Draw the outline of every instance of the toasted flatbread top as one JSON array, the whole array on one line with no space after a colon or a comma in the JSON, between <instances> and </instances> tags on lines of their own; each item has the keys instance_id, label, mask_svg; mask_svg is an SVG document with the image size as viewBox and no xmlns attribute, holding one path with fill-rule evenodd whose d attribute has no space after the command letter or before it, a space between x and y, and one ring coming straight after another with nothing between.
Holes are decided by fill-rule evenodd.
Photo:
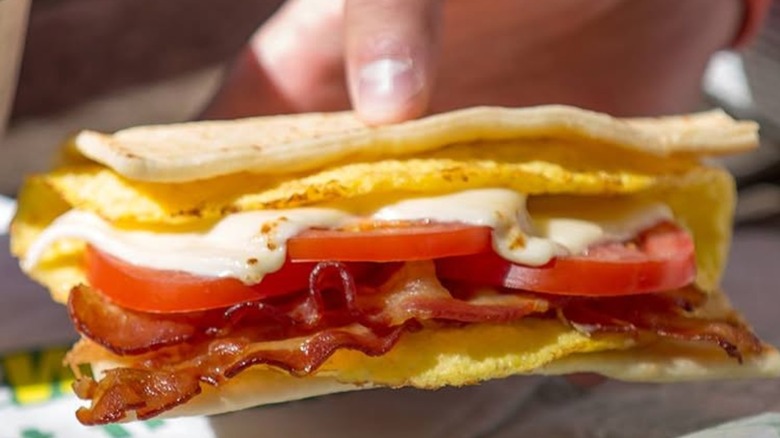
<instances>
[{"instance_id":1,"label":"toasted flatbread top","mask_svg":"<svg viewBox=\"0 0 780 438\"><path fill-rule=\"evenodd\" d=\"M85 130L75 137L74 145L84 155L111 168L121 175L134 180L161 182L185 182L241 172L276 174L310 171L346 160L355 161L391 158L435 150L458 143L554 138L614 144L656 155L718 155L743 151L755 147L758 141L756 123L746 121L736 121L719 110L690 115L657 118L623 119L572 107L555 105L524 108L477 107L441 114L390 126L372 127L362 124L352 112L322 113L252 118L230 121L211 121L130 128L111 135Z\"/></svg>"}]
</instances>

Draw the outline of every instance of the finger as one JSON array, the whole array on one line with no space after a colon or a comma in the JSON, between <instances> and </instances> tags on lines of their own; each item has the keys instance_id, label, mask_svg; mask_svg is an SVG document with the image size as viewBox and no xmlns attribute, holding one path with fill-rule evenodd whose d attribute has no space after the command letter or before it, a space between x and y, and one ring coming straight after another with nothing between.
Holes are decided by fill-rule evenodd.
<instances>
[{"instance_id":1,"label":"finger","mask_svg":"<svg viewBox=\"0 0 780 438\"><path fill-rule=\"evenodd\" d=\"M268 114L293 112L292 107L274 85L252 51L245 48L227 70L219 88L197 118L202 120L229 119Z\"/></svg>"},{"instance_id":2,"label":"finger","mask_svg":"<svg viewBox=\"0 0 780 438\"><path fill-rule=\"evenodd\" d=\"M344 66L343 16L344 8L343 0L289 0L255 33L241 54L227 71L221 87L202 114L203 118L229 118L256 115L345 109L350 106L346 89Z\"/></svg>"},{"instance_id":3,"label":"finger","mask_svg":"<svg viewBox=\"0 0 780 438\"><path fill-rule=\"evenodd\" d=\"M439 30L441 0L346 0L345 22L346 42L346 62L350 97L354 108L363 120L372 124L392 123L416 117L426 110L430 96L435 67L435 56Z\"/></svg>"},{"instance_id":4,"label":"finger","mask_svg":"<svg viewBox=\"0 0 780 438\"><path fill-rule=\"evenodd\" d=\"M320 111L346 108L348 104L348 97L345 85L343 28L344 0L289 0L261 29L252 39L251 46L279 90L293 105L297 111Z\"/></svg>"}]
</instances>

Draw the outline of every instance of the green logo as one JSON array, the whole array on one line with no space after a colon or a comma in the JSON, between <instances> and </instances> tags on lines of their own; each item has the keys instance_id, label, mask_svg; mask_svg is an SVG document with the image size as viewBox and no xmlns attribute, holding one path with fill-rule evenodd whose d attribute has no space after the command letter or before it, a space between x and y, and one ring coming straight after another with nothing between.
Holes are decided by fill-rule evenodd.
<instances>
[{"instance_id":1,"label":"green logo","mask_svg":"<svg viewBox=\"0 0 780 438\"><path fill-rule=\"evenodd\" d=\"M38 351L19 353L0 358L0 375L3 376L2 383L8 385L12 391L14 404L25 405L48 401L72 392L71 387L74 377L70 370L63 365L63 360L67 351L67 347L58 347Z\"/></svg>"}]
</instances>

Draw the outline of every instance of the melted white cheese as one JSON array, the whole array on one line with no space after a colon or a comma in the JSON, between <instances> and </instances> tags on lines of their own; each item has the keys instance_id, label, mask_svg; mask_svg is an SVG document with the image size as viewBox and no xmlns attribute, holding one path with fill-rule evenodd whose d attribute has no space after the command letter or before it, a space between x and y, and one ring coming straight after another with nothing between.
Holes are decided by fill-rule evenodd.
<instances>
[{"instance_id":1,"label":"melted white cheese","mask_svg":"<svg viewBox=\"0 0 780 438\"><path fill-rule=\"evenodd\" d=\"M182 271L204 276L237 278L249 284L259 282L265 274L279 270L286 257L286 240L309 227L337 227L359 218L345 210L326 208L300 208L298 209L247 212L229 215L204 232L165 233L117 229L94 214L73 210L54 221L41 235L26 254L23 266L27 271L37 264L48 247L58 240L66 238L83 239L102 251L133 264L157 269ZM493 248L505 259L525 265L540 266L557 256L582 253L593 244L630 239L642 230L662 221L673 219L669 207L654 203L610 201L606 208L591 198L571 198L564 202L556 200L535 203L532 219L529 215L525 195L506 189L474 189L447 195L406 199L379 208L366 216L378 221L427 220L438 222L454 222L491 227L493 231Z\"/></svg>"},{"instance_id":2,"label":"melted white cheese","mask_svg":"<svg viewBox=\"0 0 780 438\"><path fill-rule=\"evenodd\" d=\"M265 274L281 269L286 257L286 241L292 236L312 227L335 227L351 216L347 213L336 209L303 208L287 210L244 212L227 216L211 228L203 232L165 233L117 229L95 214L72 210L59 217L45 230L28 251L21 267L27 271L37 264L48 247L56 241L66 238L82 239L102 251L132 264L163 270L176 270L204 276L237 278L248 284L258 283Z\"/></svg>"},{"instance_id":3,"label":"melted white cheese","mask_svg":"<svg viewBox=\"0 0 780 438\"><path fill-rule=\"evenodd\" d=\"M436 197L429 197L406 200L379 209L372 217L379 220L421 220L428 219L439 222L457 222L490 227L493 229L493 246L495 251L506 259L517 263L535 266L543 265L557 255L567 253L550 239L534 237L533 230L526 207L526 196L508 189L474 189Z\"/></svg>"},{"instance_id":4,"label":"melted white cheese","mask_svg":"<svg viewBox=\"0 0 780 438\"><path fill-rule=\"evenodd\" d=\"M581 253L594 244L629 240L641 231L665 220L673 220L672 211L664 204L629 201L625 199L605 201L601 199L566 197L562 203L560 198L547 198L546 202L538 202L531 218L526 203L526 196L508 189L474 189L436 197L426 197L404 200L379 209L372 217L378 220L430 220L440 222L456 222L491 227L493 231L493 249L504 258L519 264L538 266L546 264L554 257Z\"/></svg>"},{"instance_id":5,"label":"melted white cheese","mask_svg":"<svg viewBox=\"0 0 780 438\"><path fill-rule=\"evenodd\" d=\"M536 233L565 248L568 254L583 254L589 247L602 243L627 241L635 237L640 232L664 221L673 221L673 214L670 208L664 204L656 203L612 202L608 208L602 200L592 205L586 205L581 201L570 204L564 213L559 207L549 210L542 208L535 210L533 222Z\"/></svg>"}]
</instances>

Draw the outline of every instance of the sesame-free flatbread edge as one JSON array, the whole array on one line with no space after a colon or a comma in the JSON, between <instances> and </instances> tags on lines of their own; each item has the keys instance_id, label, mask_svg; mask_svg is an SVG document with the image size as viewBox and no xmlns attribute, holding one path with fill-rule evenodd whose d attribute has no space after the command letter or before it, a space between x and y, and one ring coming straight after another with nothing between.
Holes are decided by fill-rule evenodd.
<instances>
[{"instance_id":1,"label":"sesame-free flatbread edge","mask_svg":"<svg viewBox=\"0 0 780 438\"><path fill-rule=\"evenodd\" d=\"M617 118L604 114L562 105L550 105L524 108L476 107L439 114L398 124L376 127L363 125L352 112L304 114L250 118L225 121L206 121L130 128L110 134L84 130L73 139L76 149L85 156L112 169L122 176L135 180L161 182L185 182L241 172L280 174L310 171L348 160L373 160L413 155L461 143L551 138L613 144L657 155L720 155L746 151L758 144L757 125L753 122L735 120L719 110L687 115L652 118Z\"/></svg>"}]
</instances>

